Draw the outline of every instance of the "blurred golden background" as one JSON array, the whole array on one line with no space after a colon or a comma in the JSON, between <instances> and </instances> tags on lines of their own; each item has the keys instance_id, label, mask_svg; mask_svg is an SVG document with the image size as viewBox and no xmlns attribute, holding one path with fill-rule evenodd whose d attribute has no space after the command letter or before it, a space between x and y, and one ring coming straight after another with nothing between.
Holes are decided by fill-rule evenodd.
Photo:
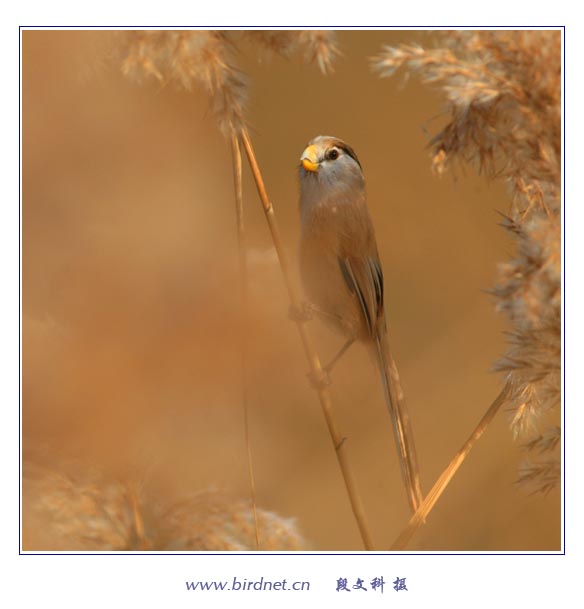
<instances>
[{"instance_id":1,"label":"blurred golden background","mask_svg":"<svg viewBox=\"0 0 584 609\"><path fill-rule=\"evenodd\" d=\"M23 453L43 462L70 458L104 470L109 476L141 479L148 495L168 504L193 492L214 487L244 498L249 496L243 425L237 247L230 147L217 128L204 93L150 83L139 86L126 80L110 56L113 34L99 31L24 31L23 36ZM502 380L489 369L505 348L504 322L486 291L495 284L497 263L506 259L513 245L497 223L509 204L504 187L475 176L473 170L439 179L432 175L427 145L443 101L426 86L373 76L368 61L385 43L416 42L429 35L413 31L342 31L337 37L343 54L328 77L296 58L267 57L244 45L237 59L250 77L249 112L253 141L292 261L299 236L297 163L306 142L318 134L338 135L354 147L363 165L385 278L389 329L415 429L424 491L429 489L500 390ZM249 417L258 506L295 520L313 550L361 550L361 545L318 401L307 380L307 367L294 324L289 320L287 296L253 181L244 173L250 285ZM515 484L522 453L510 434L508 413L500 412L410 545L413 550L556 550L560 548L560 492L531 496ZM335 369L331 389L377 546L386 549L408 521L409 512L378 375L364 348L353 347ZM46 523L33 521L35 496L24 504L24 550L67 546L46 536ZM313 329L323 361L329 359L343 341L315 322Z\"/></svg>"}]
</instances>

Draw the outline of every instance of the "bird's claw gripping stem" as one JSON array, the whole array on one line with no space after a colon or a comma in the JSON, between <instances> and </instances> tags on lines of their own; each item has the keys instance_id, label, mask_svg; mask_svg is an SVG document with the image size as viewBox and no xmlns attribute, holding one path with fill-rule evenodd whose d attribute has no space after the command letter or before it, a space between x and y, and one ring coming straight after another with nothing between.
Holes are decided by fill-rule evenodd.
<instances>
[{"instance_id":1,"label":"bird's claw gripping stem","mask_svg":"<svg viewBox=\"0 0 584 609\"><path fill-rule=\"evenodd\" d=\"M299 305L290 304L288 315L290 319L295 322L307 322L313 320L313 314L312 307L306 303L302 303Z\"/></svg>"},{"instance_id":2,"label":"bird's claw gripping stem","mask_svg":"<svg viewBox=\"0 0 584 609\"><path fill-rule=\"evenodd\" d=\"M314 371L310 371L307 375L309 380L311 384L315 389L320 390L330 386L332 382L327 370L322 368L319 373Z\"/></svg>"}]
</instances>

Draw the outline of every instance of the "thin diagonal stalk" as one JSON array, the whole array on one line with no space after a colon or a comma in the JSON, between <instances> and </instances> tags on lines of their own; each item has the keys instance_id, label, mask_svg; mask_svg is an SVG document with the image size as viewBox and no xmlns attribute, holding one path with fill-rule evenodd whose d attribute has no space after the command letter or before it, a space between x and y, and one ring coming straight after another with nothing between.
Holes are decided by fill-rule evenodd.
<instances>
[{"instance_id":1,"label":"thin diagonal stalk","mask_svg":"<svg viewBox=\"0 0 584 609\"><path fill-rule=\"evenodd\" d=\"M366 519L364 507L359 494L347 451L346 439L341 433L335 418L330 392L323 384L316 389L342 474L351 505L364 545L367 550L373 550L373 540ZM293 309L300 311L302 306L299 290L293 280L283 243L272 205L269 199L257 160L246 128L241 131L240 138L247 156L263 207L279 261ZM310 368L313 378L323 378L323 368L305 323L302 319L298 319L296 323Z\"/></svg>"},{"instance_id":2,"label":"thin diagonal stalk","mask_svg":"<svg viewBox=\"0 0 584 609\"><path fill-rule=\"evenodd\" d=\"M508 382L492 403L479 423L460 450L455 455L447 467L440 476L416 512L410 519L407 525L391 546L391 550L404 550L414 534L425 521L428 515L468 455L475 444L482 435L497 413L501 406L505 402L510 390L510 386Z\"/></svg>"},{"instance_id":3,"label":"thin diagonal stalk","mask_svg":"<svg viewBox=\"0 0 584 609\"><path fill-rule=\"evenodd\" d=\"M242 402L244 425L244 433L247 455L247 466L254 524L256 550L260 550L260 541L255 482L249 427L249 412L247 394L247 369L248 333L247 325L248 319L248 293L247 256L243 207L242 158L239 140L234 134L231 139L236 211L237 232L238 242L239 280L241 320L240 340L242 387Z\"/></svg>"},{"instance_id":4,"label":"thin diagonal stalk","mask_svg":"<svg viewBox=\"0 0 584 609\"><path fill-rule=\"evenodd\" d=\"M137 549L144 550L151 550L151 545L146 534L144 522L140 508L140 504L138 492L135 482L129 485L130 504L131 503L134 528L135 544L136 542Z\"/></svg>"}]
</instances>

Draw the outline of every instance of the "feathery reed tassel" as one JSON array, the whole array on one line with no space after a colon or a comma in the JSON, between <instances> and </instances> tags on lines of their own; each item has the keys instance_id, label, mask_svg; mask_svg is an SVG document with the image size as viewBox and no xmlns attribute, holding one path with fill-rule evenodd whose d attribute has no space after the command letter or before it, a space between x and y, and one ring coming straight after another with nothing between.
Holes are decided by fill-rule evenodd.
<instances>
[{"instance_id":1,"label":"feathery reed tassel","mask_svg":"<svg viewBox=\"0 0 584 609\"><path fill-rule=\"evenodd\" d=\"M234 65L233 54L234 49L227 32L217 31L195 30L175 31L169 30L153 31L129 31L124 33L120 47L122 71L124 75L138 80L144 77L153 77L161 83L175 82L187 90L191 90L195 84L202 87L210 97L212 109L224 134L239 130L244 124L244 110L247 94L247 84L245 75Z\"/></svg>"},{"instance_id":2,"label":"feathery reed tassel","mask_svg":"<svg viewBox=\"0 0 584 609\"><path fill-rule=\"evenodd\" d=\"M250 505L249 501L234 498L215 490L206 490L169 502L139 491L136 481L124 482L109 478L92 468L62 463L42 466L27 460L23 466L23 550L31 551L248 551L257 549L257 520L262 531L262 549L270 551L290 551L303 549L308 545L298 529L294 520Z\"/></svg>"},{"instance_id":3,"label":"feathery reed tassel","mask_svg":"<svg viewBox=\"0 0 584 609\"><path fill-rule=\"evenodd\" d=\"M262 534L262 551L300 551L308 545L298 530L294 519L284 518L276 513L257 508L255 515L248 502L233 498L214 490L209 490L193 494L173 504L158 516L158 526L154 542L157 549L165 551L248 551L256 549L256 517Z\"/></svg>"},{"instance_id":4,"label":"feathery reed tassel","mask_svg":"<svg viewBox=\"0 0 584 609\"><path fill-rule=\"evenodd\" d=\"M154 30L142 31L123 31L118 45L121 68L124 75L132 79L153 78L162 84L174 82L188 91L198 85L208 94L213 112L224 135L229 136L233 133L238 133L246 125L245 110L248 92L248 78L236 65L235 58L238 40L244 35L267 50L285 56L298 51L304 53L305 61L316 62L324 73L331 71L334 59L339 53L333 32L323 31L281 31L259 30L242 32L234 30Z\"/></svg>"},{"instance_id":5,"label":"feathery reed tassel","mask_svg":"<svg viewBox=\"0 0 584 609\"><path fill-rule=\"evenodd\" d=\"M561 33L553 30L482 31L448 31L439 36L438 48L424 48L418 45L386 46L373 62L373 69L383 77L390 76L403 67L420 77L422 82L438 86L447 98L450 114L448 124L430 140L433 169L440 175L456 161L473 164L489 177L506 180L512 192L510 211L502 224L517 241L517 253L510 261L499 266L499 283L492 292L497 300L497 309L506 313L512 326L509 350L495 362L495 369L504 372L509 382L508 403L513 413L511 424L514 436L540 437L535 421L542 416L559 419L561 368L561 226ZM519 480L537 487L537 477L541 471L541 488L546 490L560 482L560 442L546 445L547 458L541 468L530 467L528 476L522 466ZM549 467L549 459L555 462L555 467Z\"/></svg>"},{"instance_id":6,"label":"feathery reed tassel","mask_svg":"<svg viewBox=\"0 0 584 609\"><path fill-rule=\"evenodd\" d=\"M83 550L95 551L145 549L149 546L144 528L139 499L134 486L115 480L108 480L95 471L88 468L65 472L60 468L51 468L24 461L23 468L23 545L26 550L78 551Z\"/></svg>"}]
</instances>

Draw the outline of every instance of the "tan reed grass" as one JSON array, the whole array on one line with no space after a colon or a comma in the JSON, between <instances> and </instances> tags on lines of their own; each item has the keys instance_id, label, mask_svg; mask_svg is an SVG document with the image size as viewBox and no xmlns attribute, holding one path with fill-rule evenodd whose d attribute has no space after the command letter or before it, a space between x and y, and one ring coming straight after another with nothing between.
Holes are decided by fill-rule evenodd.
<instances>
[{"instance_id":1,"label":"tan reed grass","mask_svg":"<svg viewBox=\"0 0 584 609\"><path fill-rule=\"evenodd\" d=\"M538 464L529 463L521 467L519 481L546 491L557 485L560 479L560 428L555 426L542 433L537 431L536 419L553 411L559 416L561 366L561 249L560 234L561 182L561 40L559 31L451 31L438 33L436 46L427 48L417 45L386 46L373 61L373 69L382 77L392 76L400 68L419 76L422 82L438 86L447 99L449 119L446 125L430 142L433 169L440 175L457 162L471 164L491 178L504 179L510 187L512 198L509 212L502 224L516 239L517 255L499 268L499 283L493 291L498 309L506 313L513 327L509 335L510 348L495 364L495 369L504 372L506 377L504 394L507 406L513 411L512 424L514 436L532 432L532 439L526 445L527 450L546 453L546 459ZM395 544L402 548L419 517L418 512ZM419 511L427 514L433 501L435 486Z\"/></svg>"},{"instance_id":2,"label":"tan reed grass","mask_svg":"<svg viewBox=\"0 0 584 609\"><path fill-rule=\"evenodd\" d=\"M23 465L23 546L25 550L82 551L96 551L145 549L146 541L136 488L122 481L104 479L94 468L67 467L68 471L60 467L46 467L26 460Z\"/></svg>"},{"instance_id":3,"label":"tan reed grass","mask_svg":"<svg viewBox=\"0 0 584 609\"><path fill-rule=\"evenodd\" d=\"M294 520L284 518L273 512L257 508L253 509L249 502L236 499L220 492L211 490L194 494L174 504L160 515L158 531L155 540L156 547L162 550L175 551L247 551L256 549L257 540L256 531L261 530L261 551L297 551L307 548L307 543L299 533Z\"/></svg>"},{"instance_id":4,"label":"tan reed grass","mask_svg":"<svg viewBox=\"0 0 584 609\"><path fill-rule=\"evenodd\" d=\"M309 61L317 63L323 72L331 71L334 59L339 52L333 32L316 30L304 31L269 30L247 31L230 30L224 31L214 30L154 31L123 31L118 44L118 54L123 74L134 79L153 78L162 84L175 83L189 91L196 85L202 87L207 93L211 102L213 112L224 134L238 133L246 125L245 110L249 87L247 76L236 66L235 56L238 44L242 38L247 38L265 50L286 56L299 51Z\"/></svg>"},{"instance_id":5,"label":"tan reed grass","mask_svg":"<svg viewBox=\"0 0 584 609\"><path fill-rule=\"evenodd\" d=\"M112 479L94 468L83 465L60 462L42 465L26 460L23 469L23 514L24 518L23 549L29 551L213 551L239 550L252 551L257 549L256 518L262 531L262 550L299 550L308 547L293 521L216 490L206 490L166 504L143 490L137 482Z\"/></svg>"}]
</instances>

